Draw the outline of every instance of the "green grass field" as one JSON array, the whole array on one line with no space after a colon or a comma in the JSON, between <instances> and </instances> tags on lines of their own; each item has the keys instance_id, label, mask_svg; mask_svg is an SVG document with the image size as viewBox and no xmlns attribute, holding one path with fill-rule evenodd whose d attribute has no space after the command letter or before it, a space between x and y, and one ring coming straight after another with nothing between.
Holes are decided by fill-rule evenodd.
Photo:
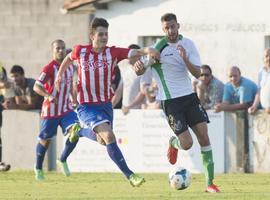
<instances>
[{"instance_id":1,"label":"green grass field","mask_svg":"<svg viewBox=\"0 0 270 200\"><path fill-rule=\"evenodd\" d=\"M203 193L204 185L204 178L202 174L193 174L191 186L185 190L180 191L174 190L168 185L167 174L142 174L146 179L146 183L142 186L138 188L131 187L128 181L120 173L73 173L71 177L65 177L61 174L52 172L46 173L45 182L36 182L32 171L13 171L11 172L0 172L0 199L8 200L9 199L17 199L21 200L28 199L51 199L55 200L62 199L64 200L69 199L89 199L97 200L102 199L138 200L142 199L149 200L159 200L175 199L190 200L194 199L199 200L201 199L206 200L210 199L217 200L221 199L236 200L270 200L270 174L221 174L216 176L216 184L220 186L222 193L216 194Z\"/></svg>"}]
</instances>

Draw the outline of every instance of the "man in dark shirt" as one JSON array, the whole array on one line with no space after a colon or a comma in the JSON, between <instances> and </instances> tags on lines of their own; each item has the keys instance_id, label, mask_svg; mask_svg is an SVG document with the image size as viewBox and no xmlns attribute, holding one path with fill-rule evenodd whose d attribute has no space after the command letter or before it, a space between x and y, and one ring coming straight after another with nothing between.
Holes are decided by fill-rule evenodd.
<instances>
[{"instance_id":1,"label":"man in dark shirt","mask_svg":"<svg viewBox=\"0 0 270 200\"><path fill-rule=\"evenodd\" d=\"M15 96L16 104L15 106L11 108L11 107L8 109L18 109L25 110L36 109L40 109L43 101L43 97L42 97L36 93L33 89L34 83L35 83L35 79L31 78L25 78L24 74L24 70L21 66L17 65L15 65L11 68L10 72L10 76L15 86Z\"/></svg>"}]
</instances>

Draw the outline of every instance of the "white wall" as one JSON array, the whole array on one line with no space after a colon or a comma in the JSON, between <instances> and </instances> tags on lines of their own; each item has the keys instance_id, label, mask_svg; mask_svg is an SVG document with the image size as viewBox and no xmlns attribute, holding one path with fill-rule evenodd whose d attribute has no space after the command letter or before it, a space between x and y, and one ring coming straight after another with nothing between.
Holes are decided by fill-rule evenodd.
<instances>
[{"instance_id":1,"label":"white wall","mask_svg":"<svg viewBox=\"0 0 270 200\"><path fill-rule=\"evenodd\" d=\"M264 0L190 0L133 0L132 2L112 1L109 5L109 10L97 10L96 16L107 18L110 23L110 38L109 43L120 46L127 46L131 43L138 43L138 36L161 35L160 16L167 12L175 12L181 25L182 34L194 40L201 54L202 62L211 65L215 74L224 81L226 80L225 72L227 67L233 64L239 65L244 75L254 80L258 79L257 78L258 69L262 66L262 61L264 45L264 35L270 35L269 12L269 0ZM1 60L9 70L13 64L20 64L25 67L27 76L37 77L42 67L51 59L50 44L52 40L59 38L64 39L69 47L79 43L86 44L88 41L88 33L87 29L88 21L88 14L72 14L62 15L59 10L63 4L63 0L2 0L0 6L0 42Z\"/></svg>"},{"instance_id":2,"label":"white wall","mask_svg":"<svg viewBox=\"0 0 270 200\"><path fill-rule=\"evenodd\" d=\"M209 0L135 0L132 2L119 2L111 3L108 10L103 11L98 9L95 16L108 18L110 25L110 44L113 45L127 46L131 43L136 43L138 36L157 35L162 34L160 24L160 16L167 12L173 12L177 14L178 20L182 25L182 34L187 37L193 39L199 50L201 55L202 62L208 64L212 67L215 74L224 81L226 81L226 68L232 65L237 65L242 69L242 74L256 81L258 70L262 65L262 61L264 45L264 35L270 35L269 14L269 0L226 0L221 1Z\"/></svg>"}]
</instances>

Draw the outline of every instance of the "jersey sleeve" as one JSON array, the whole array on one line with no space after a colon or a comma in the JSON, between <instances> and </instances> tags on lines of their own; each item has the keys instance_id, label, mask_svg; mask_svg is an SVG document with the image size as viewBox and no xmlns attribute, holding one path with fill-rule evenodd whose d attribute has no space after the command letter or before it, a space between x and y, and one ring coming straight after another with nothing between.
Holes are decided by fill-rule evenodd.
<instances>
[{"instance_id":1,"label":"jersey sleeve","mask_svg":"<svg viewBox=\"0 0 270 200\"><path fill-rule=\"evenodd\" d=\"M53 78L53 71L50 65L46 65L42 70L42 71L39 76L37 80L40 84L44 85L52 76Z\"/></svg>"},{"instance_id":2,"label":"jersey sleeve","mask_svg":"<svg viewBox=\"0 0 270 200\"><path fill-rule=\"evenodd\" d=\"M121 48L113 46L112 48L111 46L111 52L113 56L113 57L117 58L117 61L120 62L120 61L128 58L129 54L129 53L131 49L127 48Z\"/></svg>"},{"instance_id":3,"label":"jersey sleeve","mask_svg":"<svg viewBox=\"0 0 270 200\"><path fill-rule=\"evenodd\" d=\"M81 46L80 45L76 45L73 49L69 57L71 60L77 60L79 57L79 53L81 49Z\"/></svg>"},{"instance_id":4,"label":"jersey sleeve","mask_svg":"<svg viewBox=\"0 0 270 200\"><path fill-rule=\"evenodd\" d=\"M189 50L188 55L189 60L192 64L197 66L201 66L201 63L200 56L196 47L192 41L190 41L189 48L190 46Z\"/></svg>"}]
</instances>

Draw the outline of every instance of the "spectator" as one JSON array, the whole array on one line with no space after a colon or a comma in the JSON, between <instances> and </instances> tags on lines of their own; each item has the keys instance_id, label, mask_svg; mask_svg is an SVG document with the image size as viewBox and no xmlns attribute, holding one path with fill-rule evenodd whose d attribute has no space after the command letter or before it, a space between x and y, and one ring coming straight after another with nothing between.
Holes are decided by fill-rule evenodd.
<instances>
[{"instance_id":1,"label":"spectator","mask_svg":"<svg viewBox=\"0 0 270 200\"><path fill-rule=\"evenodd\" d=\"M218 103L222 102L223 91L224 85L222 82L212 75L212 70L209 65L202 65L200 69L201 73L199 78L196 82L195 80L194 83L195 89L194 90L197 94L200 100L202 106L206 109L214 109L214 106Z\"/></svg>"},{"instance_id":2,"label":"spectator","mask_svg":"<svg viewBox=\"0 0 270 200\"><path fill-rule=\"evenodd\" d=\"M155 81L156 80L152 80L152 82L150 86L146 88L145 93L146 99L146 103L142 105L142 109L159 109L161 108L160 101L157 100L156 97L158 93L158 87Z\"/></svg>"},{"instance_id":3,"label":"spectator","mask_svg":"<svg viewBox=\"0 0 270 200\"><path fill-rule=\"evenodd\" d=\"M255 113L261 102L262 109L263 108L266 112L266 113L270 114L270 48L266 48L264 54L264 67L260 70L258 78L258 91L256 95L255 99L252 106L248 109L248 112L251 114Z\"/></svg>"},{"instance_id":4,"label":"spectator","mask_svg":"<svg viewBox=\"0 0 270 200\"><path fill-rule=\"evenodd\" d=\"M118 65L117 64L113 71L112 82L112 83L111 87L114 94L115 94L113 98L112 99L112 104L114 109L120 109L122 106L122 91L123 89L121 83L122 85L122 78L120 70Z\"/></svg>"},{"instance_id":5,"label":"spectator","mask_svg":"<svg viewBox=\"0 0 270 200\"><path fill-rule=\"evenodd\" d=\"M9 109L18 109L25 110L36 109L40 109L42 104L43 98L34 91L33 88L35 81L35 79L31 78L25 78L24 74L24 70L21 66L17 65L15 65L11 68L10 72L11 74L11 78L15 86L15 98L16 102L15 107L9 107Z\"/></svg>"},{"instance_id":6,"label":"spectator","mask_svg":"<svg viewBox=\"0 0 270 200\"><path fill-rule=\"evenodd\" d=\"M119 65L122 76L122 85L123 91L122 110L124 114L128 113L130 109L140 109L143 103L145 103L145 96L146 88L150 87L152 76L151 77L151 72L149 69L148 72L141 76L137 76L133 69L133 66L130 60L126 59L119 63ZM133 49L140 49L140 45L132 44L128 46L128 48Z\"/></svg>"},{"instance_id":7,"label":"spectator","mask_svg":"<svg viewBox=\"0 0 270 200\"><path fill-rule=\"evenodd\" d=\"M233 111L246 109L250 106L254 99L257 92L257 88L256 84L252 81L246 78L241 76L241 74L240 69L236 66L232 66L229 70L228 74L230 81L231 82L226 83L224 87L223 99L222 103L220 103L216 104L214 108L216 112L225 111Z\"/></svg>"},{"instance_id":8,"label":"spectator","mask_svg":"<svg viewBox=\"0 0 270 200\"><path fill-rule=\"evenodd\" d=\"M8 105L15 104L15 97L14 86L11 81L7 78L7 74L5 69L0 62L0 103L0 171L7 171L10 169L10 165L3 162L2 161L2 140L1 136L2 118L2 112L7 106Z\"/></svg>"}]
</instances>

